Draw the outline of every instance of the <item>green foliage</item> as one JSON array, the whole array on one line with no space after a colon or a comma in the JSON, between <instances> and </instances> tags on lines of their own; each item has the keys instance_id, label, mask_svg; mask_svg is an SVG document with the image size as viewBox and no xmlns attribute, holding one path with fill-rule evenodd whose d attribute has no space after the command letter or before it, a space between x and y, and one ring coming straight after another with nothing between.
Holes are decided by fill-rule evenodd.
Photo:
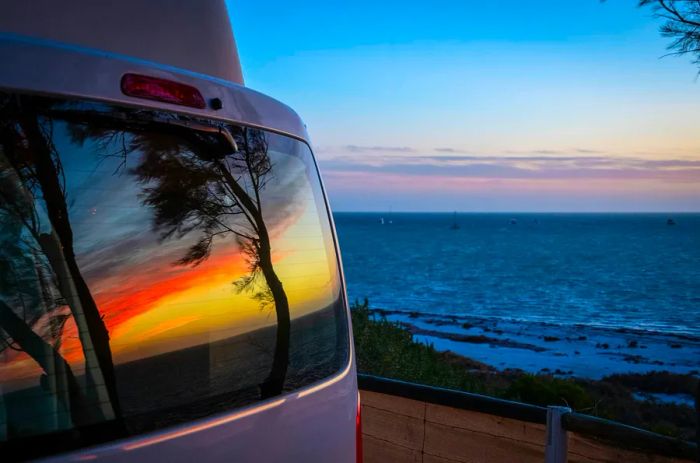
<instances>
[{"instance_id":1,"label":"green foliage","mask_svg":"<svg viewBox=\"0 0 700 463\"><path fill-rule=\"evenodd\" d=\"M630 388L648 392L653 392L673 394L683 393L694 397L699 386L699 381L697 377L691 374L681 375L663 371L655 371L642 374L616 374L604 378L609 381L618 383Z\"/></svg>"},{"instance_id":2,"label":"green foliage","mask_svg":"<svg viewBox=\"0 0 700 463\"><path fill-rule=\"evenodd\" d=\"M610 376L598 381L528 374L519 370L498 371L481 363L447 352L439 352L432 346L413 341L412 334L400 324L388 321L385 316L377 314L368 307L368 300L361 303L355 302L351 309L358 370L363 373L417 383L489 395L542 406L565 405L577 411L621 422L660 433L689 440L694 438L696 417L692 407L636 400L632 391L689 392L697 388L697 379L690 375L677 375L666 372L658 372L641 375L631 374Z\"/></svg>"},{"instance_id":3,"label":"green foliage","mask_svg":"<svg viewBox=\"0 0 700 463\"><path fill-rule=\"evenodd\" d=\"M538 375L524 374L514 380L506 390L504 396L511 399L543 406L554 405L561 405L568 406L576 410L582 410L592 407L594 403L591 397L586 390L572 380Z\"/></svg>"},{"instance_id":4,"label":"green foliage","mask_svg":"<svg viewBox=\"0 0 700 463\"><path fill-rule=\"evenodd\" d=\"M445 361L442 354L436 351L433 346L414 342L410 333L397 324L387 321L385 317L377 317L372 314L366 300L362 303L356 302L352 308L352 320L358 366L360 372L424 384L483 393L483 389L472 375L464 369Z\"/></svg>"},{"instance_id":5,"label":"green foliage","mask_svg":"<svg viewBox=\"0 0 700 463\"><path fill-rule=\"evenodd\" d=\"M523 375L503 387L503 381L499 381L494 375L481 372L471 372L463 365L456 363L430 345L414 342L411 333L398 324L387 320L384 316L377 316L373 314L366 299L363 303L356 302L352 308L352 319L358 366L360 372L417 383L488 394L538 405L566 405L579 409L591 407L593 402L584 389L571 380L535 375Z\"/></svg>"}]
</instances>

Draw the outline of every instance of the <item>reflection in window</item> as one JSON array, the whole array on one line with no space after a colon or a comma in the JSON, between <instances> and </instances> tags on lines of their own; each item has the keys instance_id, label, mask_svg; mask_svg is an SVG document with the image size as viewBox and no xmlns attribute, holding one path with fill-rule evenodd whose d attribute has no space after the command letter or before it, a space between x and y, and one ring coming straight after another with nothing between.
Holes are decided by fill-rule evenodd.
<instances>
[{"instance_id":1,"label":"reflection in window","mask_svg":"<svg viewBox=\"0 0 700 463\"><path fill-rule=\"evenodd\" d=\"M310 384L335 372L347 361L347 330L334 248L328 216L309 148L299 141L255 129L210 124L171 114L5 95L0 94L0 441L9 441L109 421L118 433L143 431L247 404Z\"/></svg>"}]
</instances>

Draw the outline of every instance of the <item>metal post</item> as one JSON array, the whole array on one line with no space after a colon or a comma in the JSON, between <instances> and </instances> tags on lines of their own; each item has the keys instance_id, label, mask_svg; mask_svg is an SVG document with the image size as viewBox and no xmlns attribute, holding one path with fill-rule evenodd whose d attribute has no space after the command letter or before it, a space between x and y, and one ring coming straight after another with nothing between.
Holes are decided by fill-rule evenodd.
<instances>
[{"instance_id":1,"label":"metal post","mask_svg":"<svg viewBox=\"0 0 700 463\"><path fill-rule=\"evenodd\" d=\"M563 415L571 412L571 408L558 406L549 406L547 410L546 448L545 453L545 463L567 463L567 446L568 436L566 431L562 426L561 419Z\"/></svg>"},{"instance_id":2,"label":"metal post","mask_svg":"<svg viewBox=\"0 0 700 463\"><path fill-rule=\"evenodd\" d=\"M696 438L698 447L697 448L697 459L698 463L700 463L700 383L699 381L696 390L695 402L696 414Z\"/></svg>"}]
</instances>

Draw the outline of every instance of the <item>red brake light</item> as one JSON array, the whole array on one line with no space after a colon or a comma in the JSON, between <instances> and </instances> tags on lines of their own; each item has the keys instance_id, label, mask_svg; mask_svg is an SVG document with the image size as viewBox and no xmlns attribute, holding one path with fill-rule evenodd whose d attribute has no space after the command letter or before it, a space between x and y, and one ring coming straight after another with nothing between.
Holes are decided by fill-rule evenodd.
<instances>
[{"instance_id":1,"label":"red brake light","mask_svg":"<svg viewBox=\"0 0 700 463\"><path fill-rule=\"evenodd\" d=\"M363 463L363 455L362 434L361 415L361 411L360 396L358 391L357 409L356 416L356 463Z\"/></svg>"},{"instance_id":2,"label":"red brake light","mask_svg":"<svg viewBox=\"0 0 700 463\"><path fill-rule=\"evenodd\" d=\"M204 109L206 105L204 99L199 90L192 86L160 78L128 73L123 76L121 80L121 89L124 94L129 96L191 107L200 109Z\"/></svg>"}]
</instances>

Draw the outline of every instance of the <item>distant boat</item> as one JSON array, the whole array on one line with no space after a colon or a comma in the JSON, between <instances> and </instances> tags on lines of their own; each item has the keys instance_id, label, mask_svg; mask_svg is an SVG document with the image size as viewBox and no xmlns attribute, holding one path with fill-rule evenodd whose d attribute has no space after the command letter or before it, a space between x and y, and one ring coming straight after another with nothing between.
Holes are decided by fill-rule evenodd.
<instances>
[{"instance_id":1,"label":"distant boat","mask_svg":"<svg viewBox=\"0 0 700 463\"><path fill-rule=\"evenodd\" d=\"M453 217L453 222L450 227L450 229L455 230L461 229L458 223L457 222L457 214L455 210Z\"/></svg>"},{"instance_id":2,"label":"distant boat","mask_svg":"<svg viewBox=\"0 0 700 463\"><path fill-rule=\"evenodd\" d=\"M676 222L671 218L669 218L666 223L667 225L672 226L672 225L676 225Z\"/></svg>"}]
</instances>

